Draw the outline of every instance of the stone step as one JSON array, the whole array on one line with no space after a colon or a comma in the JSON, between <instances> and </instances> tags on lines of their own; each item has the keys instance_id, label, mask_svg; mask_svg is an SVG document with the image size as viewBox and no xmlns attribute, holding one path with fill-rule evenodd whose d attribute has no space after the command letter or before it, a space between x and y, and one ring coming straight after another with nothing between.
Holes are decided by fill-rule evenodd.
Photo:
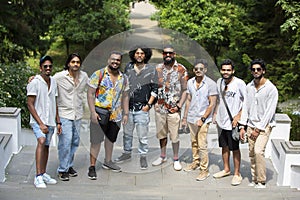
<instances>
[{"instance_id":1,"label":"stone step","mask_svg":"<svg viewBox=\"0 0 300 200\"><path fill-rule=\"evenodd\" d=\"M5 149L12 136L12 134L6 133L0 133L0 147L4 149Z\"/></svg>"}]
</instances>

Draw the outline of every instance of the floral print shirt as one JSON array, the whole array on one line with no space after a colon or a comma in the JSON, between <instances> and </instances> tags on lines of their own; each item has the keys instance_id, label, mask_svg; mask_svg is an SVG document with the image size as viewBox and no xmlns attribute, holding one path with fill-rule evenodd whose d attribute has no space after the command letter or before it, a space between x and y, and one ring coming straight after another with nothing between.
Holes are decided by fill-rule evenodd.
<instances>
[{"instance_id":1,"label":"floral print shirt","mask_svg":"<svg viewBox=\"0 0 300 200\"><path fill-rule=\"evenodd\" d=\"M110 76L106 68L102 69L101 69L94 72L89 79L88 84L91 87L96 89L95 98L95 106L108 109L111 110L110 121L118 122L121 121L122 117L122 108L121 104L122 94L123 92L128 90L129 88L128 83L128 79L126 75L120 72L119 71L119 76L117 81L114 86L113 83L110 78ZM101 81L99 84L99 79L101 79Z\"/></svg>"},{"instance_id":2,"label":"floral print shirt","mask_svg":"<svg viewBox=\"0 0 300 200\"><path fill-rule=\"evenodd\" d=\"M177 63L177 61L175 61L175 62L171 69L167 69L163 63L157 65L158 79L158 91L157 102L159 106L159 112L162 113L168 113L168 109L175 107L180 100L182 93L183 92L187 89L187 85L188 75L186 68L181 64Z\"/></svg>"}]
</instances>

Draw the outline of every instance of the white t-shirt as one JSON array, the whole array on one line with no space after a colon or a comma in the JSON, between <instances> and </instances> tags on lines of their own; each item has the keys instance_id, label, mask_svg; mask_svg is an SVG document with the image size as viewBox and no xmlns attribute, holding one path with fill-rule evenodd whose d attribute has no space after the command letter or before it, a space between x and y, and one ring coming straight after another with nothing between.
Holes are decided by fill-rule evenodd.
<instances>
[{"instance_id":1,"label":"white t-shirt","mask_svg":"<svg viewBox=\"0 0 300 200\"><path fill-rule=\"evenodd\" d=\"M239 113L243 106L246 94L246 85L244 81L236 77L233 77L233 79L227 86L228 88L225 94L225 99L227 103L228 107L233 118ZM225 86L225 82L221 77L217 82L217 87L219 95L219 104L217 112L216 120L219 127L226 130L232 130L232 123L229 116L221 95L224 90ZM221 85L222 91L220 89L220 85Z\"/></svg>"},{"instance_id":2,"label":"white t-shirt","mask_svg":"<svg viewBox=\"0 0 300 200\"><path fill-rule=\"evenodd\" d=\"M40 118L45 125L50 126L56 126L56 98L58 95L57 90L57 86L56 82L54 78L50 77L50 87L48 91L48 86L44 79L40 75L36 75L34 79L27 85L27 96L36 96L36 98L34 104L37 113ZM30 124L35 123L36 123L35 119L30 114Z\"/></svg>"}]
</instances>

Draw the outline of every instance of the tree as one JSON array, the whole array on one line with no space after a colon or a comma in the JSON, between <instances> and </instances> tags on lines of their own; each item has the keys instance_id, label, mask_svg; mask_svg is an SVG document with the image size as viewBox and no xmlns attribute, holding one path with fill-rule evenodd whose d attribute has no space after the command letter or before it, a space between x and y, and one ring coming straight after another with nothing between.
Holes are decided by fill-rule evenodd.
<instances>
[{"instance_id":1,"label":"tree","mask_svg":"<svg viewBox=\"0 0 300 200\"><path fill-rule=\"evenodd\" d=\"M59 7L60 11L55 18L51 26L49 34L52 37L62 37L65 43L66 47L66 54L69 54L69 47L71 43L81 43L85 48L87 44L97 44L110 36L123 31L127 30L129 27L128 13L126 10L128 6L123 3L125 2L121 0L110 2L112 1L106 1L98 0L94 1L82 0L76 0L74 1L59 1Z\"/></svg>"}]
</instances>

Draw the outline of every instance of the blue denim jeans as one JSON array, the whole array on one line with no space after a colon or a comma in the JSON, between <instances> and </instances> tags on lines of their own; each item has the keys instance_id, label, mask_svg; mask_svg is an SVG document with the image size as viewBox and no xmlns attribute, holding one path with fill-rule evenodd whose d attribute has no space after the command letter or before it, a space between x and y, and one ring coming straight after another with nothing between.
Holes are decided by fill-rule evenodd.
<instances>
[{"instance_id":1,"label":"blue denim jeans","mask_svg":"<svg viewBox=\"0 0 300 200\"><path fill-rule=\"evenodd\" d=\"M38 124L36 123L32 123L31 126L35 135L37 139L41 137L42 137L46 138L45 145L46 146L50 146L51 140L54 133L55 127L49 126L48 127L48 131L50 131L46 134L43 133L40 128Z\"/></svg>"},{"instance_id":2,"label":"blue denim jeans","mask_svg":"<svg viewBox=\"0 0 300 200\"><path fill-rule=\"evenodd\" d=\"M138 150L139 154L147 154L148 150L148 137L147 139L149 128L149 123L150 119L149 114L148 112L140 111L130 111L129 114L128 122L123 128L123 144L124 152L127 153L131 153L132 150L133 134L135 126L139 143Z\"/></svg>"},{"instance_id":3,"label":"blue denim jeans","mask_svg":"<svg viewBox=\"0 0 300 200\"><path fill-rule=\"evenodd\" d=\"M80 132L81 120L71 120L64 118L60 118L60 120L62 124L62 133L57 137L59 138L58 145L58 150L59 166L57 171L60 172L67 172L70 167L73 167L74 155L79 145L80 139Z\"/></svg>"}]
</instances>

